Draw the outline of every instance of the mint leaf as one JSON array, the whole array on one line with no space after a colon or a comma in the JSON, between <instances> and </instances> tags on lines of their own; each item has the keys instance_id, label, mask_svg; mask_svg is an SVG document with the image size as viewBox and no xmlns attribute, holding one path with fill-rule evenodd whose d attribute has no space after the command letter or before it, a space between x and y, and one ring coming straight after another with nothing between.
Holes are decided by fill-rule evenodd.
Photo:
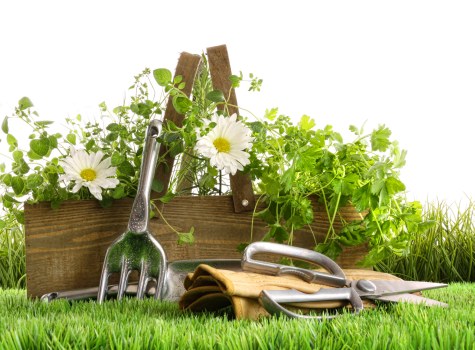
<instances>
[{"instance_id":1,"label":"mint leaf","mask_svg":"<svg viewBox=\"0 0 475 350\"><path fill-rule=\"evenodd\" d=\"M175 97L174 95L172 102L175 109L179 114L184 114L188 112L191 108L192 107L192 103L187 97L176 95Z\"/></svg>"},{"instance_id":2,"label":"mint leaf","mask_svg":"<svg viewBox=\"0 0 475 350\"><path fill-rule=\"evenodd\" d=\"M11 179L11 185L14 192L17 196L22 195L25 188L25 183L22 177L18 176L16 176Z\"/></svg>"},{"instance_id":3,"label":"mint leaf","mask_svg":"<svg viewBox=\"0 0 475 350\"><path fill-rule=\"evenodd\" d=\"M70 144L75 145L76 145L76 135L72 133L69 133L66 137L66 139Z\"/></svg>"},{"instance_id":4,"label":"mint leaf","mask_svg":"<svg viewBox=\"0 0 475 350\"><path fill-rule=\"evenodd\" d=\"M34 189L40 186L43 182L43 177L38 174L31 174L27 177L26 186L29 189Z\"/></svg>"},{"instance_id":5,"label":"mint leaf","mask_svg":"<svg viewBox=\"0 0 475 350\"><path fill-rule=\"evenodd\" d=\"M157 83L161 86L165 86L172 81L172 74L170 70L163 68L158 68L160 69L156 69L153 71L153 75Z\"/></svg>"},{"instance_id":6,"label":"mint leaf","mask_svg":"<svg viewBox=\"0 0 475 350\"><path fill-rule=\"evenodd\" d=\"M194 243L195 239L194 234L194 228L192 227L189 232L185 233L178 233L178 243L179 245L188 244L190 245Z\"/></svg>"},{"instance_id":7,"label":"mint leaf","mask_svg":"<svg viewBox=\"0 0 475 350\"><path fill-rule=\"evenodd\" d=\"M8 116L5 116L2 123L1 127L2 131L6 134L8 134L9 130L8 123Z\"/></svg>"},{"instance_id":8,"label":"mint leaf","mask_svg":"<svg viewBox=\"0 0 475 350\"><path fill-rule=\"evenodd\" d=\"M225 101L225 97L222 91L218 90L214 90L206 94L206 99L216 103L223 102Z\"/></svg>"},{"instance_id":9,"label":"mint leaf","mask_svg":"<svg viewBox=\"0 0 475 350\"><path fill-rule=\"evenodd\" d=\"M45 156L48 154L50 147L50 143L48 138L41 138L39 139L34 139L30 141L30 147L33 152L40 156Z\"/></svg>"},{"instance_id":10,"label":"mint leaf","mask_svg":"<svg viewBox=\"0 0 475 350\"><path fill-rule=\"evenodd\" d=\"M29 98L28 97L24 97L20 99L18 103L19 104L19 108L20 110L24 110L33 106L33 104Z\"/></svg>"}]
</instances>

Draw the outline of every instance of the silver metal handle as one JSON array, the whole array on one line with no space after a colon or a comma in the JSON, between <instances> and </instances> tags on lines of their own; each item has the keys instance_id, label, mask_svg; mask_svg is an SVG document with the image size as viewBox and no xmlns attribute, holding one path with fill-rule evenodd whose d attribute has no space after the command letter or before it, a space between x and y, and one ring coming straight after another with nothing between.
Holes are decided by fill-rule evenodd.
<instances>
[{"instance_id":1,"label":"silver metal handle","mask_svg":"<svg viewBox=\"0 0 475 350\"><path fill-rule=\"evenodd\" d=\"M143 150L139 182L136 196L132 208L128 226L128 231L135 233L141 233L147 231L148 228L149 216L150 195L153 177L154 177L159 148L159 145L155 139L161 134L162 121L157 119L151 120L146 132L144 149Z\"/></svg>"},{"instance_id":2,"label":"silver metal handle","mask_svg":"<svg viewBox=\"0 0 475 350\"><path fill-rule=\"evenodd\" d=\"M99 287L91 287L89 288L85 288L72 290L52 292L42 295L40 299L41 301L49 303L50 302L61 299L65 299L70 301L81 300L97 299ZM125 294L136 295L138 286L137 283L131 283L126 287ZM107 296L116 296L118 292L118 285L109 285L107 288ZM145 292L146 296L152 296L156 293L156 288L154 284L150 283Z\"/></svg>"},{"instance_id":3,"label":"silver metal handle","mask_svg":"<svg viewBox=\"0 0 475 350\"><path fill-rule=\"evenodd\" d=\"M276 276L285 274L290 275L295 275L308 282L319 283L330 286L337 287L345 287L348 283L345 275L342 269L333 260L322 254L311 250L287 245L268 242L254 242L247 246L243 253L241 264L244 271L246 271ZM292 266L288 266L264 261L256 260L251 257L258 253L264 253L288 257L315 264L322 267L330 273L315 271Z\"/></svg>"},{"instance_id":4,"label":"silver metal handle","mask_svg":"<svg viewBox=\"0 0 475 350\"><path fill-rule=\"evenodd\" d=\"M364 307L361 299L355 289L351 288L341 288L331 289L323 288L315 293L308 294L295 290L264 290L261 292L259 300L269 314L274 315L285 315L292 318L302 318L317 319L321 320L326 319L331 319L339 315L304 315L293 312L280 305L282 303L322 302L325 301L348 301L352 306L353 313L359 313Z\"/></svg>"}]
</instances>

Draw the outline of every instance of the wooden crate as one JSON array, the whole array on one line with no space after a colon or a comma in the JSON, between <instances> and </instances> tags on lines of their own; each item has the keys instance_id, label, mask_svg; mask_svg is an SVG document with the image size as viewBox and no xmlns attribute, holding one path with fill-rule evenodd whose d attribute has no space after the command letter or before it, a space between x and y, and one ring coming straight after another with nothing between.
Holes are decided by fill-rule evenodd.
<instances>
[{"instance_id":1,"label":"wooden crate","mask_svg":"<svg viewBox=\"0 0 475 350\"><path fill-rule=\"evenodd\" d=\"M27 292L30 297L37 297L49 292L98 286L106 248L126 229L133 199L124 199L115 202L107 209L101 208L97 200L64 202L59 209L53 210L48 202L25 206ZM163 215L172 227L185 232L194 226L196 241L194 245L177 245L177 234L159 218L152 219L150 229L165 249L169 261L189 259L237 259L242 258L236 247L241 243L260 240L267 231L264 223L257 218L252 224L252 212L256 200L249 175L239 172L230 178L232 196L187 196L175 198L161 208ZM229 91L229 112L238 114L236 95L229 79L231 69L226 45L207 48L210 73L214 88L223 91ZM312 228L315 238L309 229L296 232L293 245L311 248L324 239L329 227L328 220L323 208L314 203L314 221ZM183 92L190 96L195 76L201 63L201 56L184 52L179 58L174 76L181 75L186 86ZM167 191L174 162L164 146L159 150L165 161L158 164L155 176L164 186L162 193L153 193L151 198L159 198ZM353 267L367 252L366 245L346 250L338 261L344 267ZM169 100L164 117L165 122L169 120L181 127L184 116L177 113ZM361 218L352 207L343 210L342 214L347 221Z\"/></svg>"},{"instance_id":2,"label":"wooden crate","mask_svg":"<svg viewBox=\"0 0 475 350\"><path fill-rule=\"evenodd\" d=\"M59 209L51 209L49 202L25 206L27 294L31 297L38 297L49 292L98 286L104 257L107 248L117 236L126 230L132 202L131 198L114 202L110 208L102 208L96 200L64 202ZM227 259L231 258L240 259L241 255L237 249L238 244L250 241L252 213L248 212L235 213L232 196L199 196L195 197L178 197L163 207L163 214L170 225L180 231L187 231L194 226L196 242L192 245L177 245L177 234L158 217L151 220L150 228L154 235L164 248L169 261L189 259L199 259L214 258ZM329 223L323 208L315 204L315 219L311 229L320 243L328 232ZM344 268L354 267L356 262L363 258L367 251L365 245L345 250L337 261ZM311 248L316 245L314 238L309 228L295 232L294 246ZM267 229L261 220L254 219L252 241L261 240ZM358 219L359 215L351 206L342 209L342 214L346 220Z\"/></svg>"}]
</instances>

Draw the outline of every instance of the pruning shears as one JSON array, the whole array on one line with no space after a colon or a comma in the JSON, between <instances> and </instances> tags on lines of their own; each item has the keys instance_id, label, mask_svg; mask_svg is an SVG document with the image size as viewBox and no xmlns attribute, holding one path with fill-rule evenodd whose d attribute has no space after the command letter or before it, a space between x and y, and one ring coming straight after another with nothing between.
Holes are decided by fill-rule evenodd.
<instances>
[{"instance_id":1,"label":"pruning shears","mask_svg":"<svg viewBox=\"0 0 475 350\"><path fill-rule=\"evenodd\" d=\"M337 315L319 316L312 316L295 313L282 305L288 304L315 302L343 301L351 303L353 313L359 313L363 308L363 300L365 299L389 302L406 302L436 306L448 307L447 304L412 293L433 289L447 287L447 284L421 281L389 280L375 280L367 279L349 280L340 266L334 261L328 257L315 251L297 247L268 242L255 242L246 247L241 262L244 271L277 276L286 275L294 275L310 283L316 283L330 287L321 289L314 293L304 293L295 289L285 290L263 290L260 295L259 300L269 314L281 314L296 318L315 318L319 319L335 317ZM258 253L262 253L292 258L314 264L326 270L326 272L285 265L253 259L253 256Z\"/></svg>"}]
</instances>

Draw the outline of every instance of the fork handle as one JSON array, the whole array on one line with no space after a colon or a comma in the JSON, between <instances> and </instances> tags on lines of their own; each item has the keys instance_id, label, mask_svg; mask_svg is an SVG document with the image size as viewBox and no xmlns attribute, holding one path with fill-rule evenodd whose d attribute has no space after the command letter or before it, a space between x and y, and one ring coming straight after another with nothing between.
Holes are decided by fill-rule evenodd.
<instances>
[{"instance_id":1,"label":"fork handle","mask_svg":"<svg viewBox=\"0 0 475 350\"><path fill-rule=\"evenodd\" d=\"M159 145L156 139L161 134L162 121L157 119L150 120L150 122L145 135L145 143L142 156L142 161L140 170L140 174L137 192L132 208L128 225L128 231L135 233L139 233L146 232L148 228L149 216L149 207L151 187L156 167L157 158L158 158Z\"/></svg>"}]
</instances>

